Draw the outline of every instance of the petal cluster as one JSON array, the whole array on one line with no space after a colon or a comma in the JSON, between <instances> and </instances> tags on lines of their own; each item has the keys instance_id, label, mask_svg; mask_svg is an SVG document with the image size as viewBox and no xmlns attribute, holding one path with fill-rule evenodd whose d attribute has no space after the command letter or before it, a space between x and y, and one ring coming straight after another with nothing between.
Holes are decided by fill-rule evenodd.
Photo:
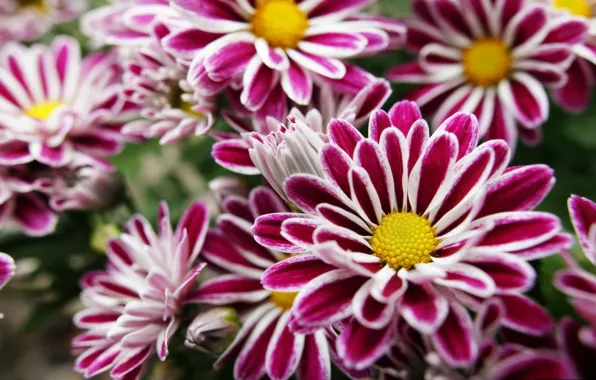
<instances>
[{"instance_id":1,"label":"petal cluster","mask_svg":"<svg viewBox=\"0 0 596 380\"><path fill-rule=\"evenodd\" d=\"M180 316L182 306L192 301L196 294L196 280L205 264L197 262L205 240L209 219L205 205L201 203L191 205L179 222L174 231L171 226L167 205L162 203L158 211L158 228L157 233L142 216L135 216L129 220L126 230L119 238L109 242L106 253L109 261L104 271L89 272L81 279L81 300L86 307L74 316L74 324L85 331L75 338L72 343L73 350L79 354L74 369L88 378L109 370L114 379L140 379L150 363L151 357L156 354L163 361L168 354L168 344L181 323Z\"/></svg>"}]
</instances>

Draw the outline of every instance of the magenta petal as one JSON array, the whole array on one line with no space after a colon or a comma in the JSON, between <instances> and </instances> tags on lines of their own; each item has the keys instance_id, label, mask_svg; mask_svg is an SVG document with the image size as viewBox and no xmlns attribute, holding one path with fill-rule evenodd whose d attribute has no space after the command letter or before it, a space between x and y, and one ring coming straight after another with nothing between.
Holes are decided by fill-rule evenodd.
<instances>
[{"instance_id":1,"label":"magenta petal","mask_svg":"<svg viewBox=\"0 0 596 380\"><path fill-rule=\"evenodd\" d=\"M132 356L130 354L119 360L116 366L115 365L110 374L113 378L125 378L125 376L141 366L147 359L151 353L150 345L141 349L137 352L133 352Z\"/></svg>"},{"instance_id":2,"label":"magenta petal","mask_svg":"<svg viewBox=\"0 0 596 380\"><path fill-rule=\"evenodd\" d=\"M301 360L300 361L297 373L297 378L303 380L322 380L329 379L331 376L330 354L327 340L323 331L319 331L313 334L309 334L305 336L305 342Z\"/></svg>"},{"instance_id":3,"label":"magenta petal","mask_svg":"<svg viewBox=\"0 0 596 380\"><path fill-rule=\"evenodd\" d=\"M408 283L408 287L402 298L398 309L408 324L425 334L432 334L439 328L447 316L449 309L448 303L445 298L435 292L431 285L427 284L420 285L412 283Z\"/></svg>"},{"instance_id":4,"label":"magenta petal","mask_svg":"<svg viewBox=\"0 0 596 380\"><path fill-rule=\"evenodd\" d=\"M341 148L352 158L355 149L357 145L363 138L362 134L353 126L348 122L341 120L334 120L329 123L328 128L329 137L330 141Z\"/></svg>"},{"instance_id":5,"label":"magenta petal","mask_svg":"<svg viewBox=\"0 0 596 380\"><path fill-rule=\"evenodd\" d=\"M254 165L250 157L248 144L244 140L238 139L232 139L216 142L213 146L211 154L217 163L227 169L240 174L251 175L259 174L259 170Z\"/></svg>"},{"instance_id":6,"label":"magenta petal","mask_svg":"<svg viewBox=\"0 0 596 380\"><path fill-rule=\"evenodd\" d=\"M294 373L298 365L302 355L305 341L305 336L301 334L295 334L290 331L288 324L291 314L287 312L278 319L277 325L267 348L266 359L266 366L267 374L273 379L287 379Z\"/></svg>"},{"instance_id":7,"label":"magenta petal","mask_svg":"<svg viewBox=\"0 0 596 380\"><path fill-rule=\"evenodd\" d=\"M284 189L289 199L303 211L313 213L316 211L316 207L321 204L329 204L343 208L347 208L342 200L342 196L331 183L318 177L311 175L305 175L299 174L289 177L284 183Z\"/></svg>"},{"instance_id":8,"label":"magenta petal","mask_svg":"<svg viewBox=\"0 0 596 380\"><path fill-rule=\"evenodd\" d=\"M504 295L498 297L503 303L505 309L505 313L503 321L503 325L514 330L535 336L543 335L552 330L554 324L550 315L539 305L525 296L517 295Z\"/></svg>"},{"instance_id":9,"label":"magenta petal","mask_svg":"<svg viewBox=\"0 0 596 380\"><path fill-rule=\"evenodd\" d=\"M266 369L266 358L267 348L270 343L272 337L276 326L278 311L274 309L262 317L252 331L241 352L239 355L234 368L234 378L239 379L258 379L265 375Z\"/></svg>"},{"instance_id":10,"label":"magenta petal","mask_svg":"<svg viewBox=\"0 0 596 380\"><path fill-rule=\"evenodd\" d=\"M543 351L539 350L535 351L528 350L512 356L503 361L501 361L491 370L490 378L496 380L517 380L540 379L569 379L574 377L572 372L563 358L555 352Z\"/></svg>"},{"instance_id":11,"label":"magenta petal","mask_svg":"<svg viewBox=\"0 0 596 380\"><path fill-rule=\"evenodd\" d=\"M479 136L478 121L476 117L471 114L457 113L442 123L438 130L439 131L444 131L452 133L456 136L459 143L459 151L457 157L458 160L473 150L477 145Z\"/></svg>"},{"instance_id":12,"label":"magenta petal","mask_svg":"<svg viewBox=\"0 0 596 380\"><path fill-rule=\"evenodd\" d=\"M15 268L14 261L11 257L4 253L0 252L0 289L11 279L14 274Z\"/></svg>"},{"instance_id":13,"label":"magenta petal","mask_svg":"<svg viewBox=\"0 0 596 380\"><path fill-rule=\"evenodd\" d=\"M472 364L476 359L478 352L478 344L474 335L473 323L466 309L459 304L451 304L451 309L445 320L441 326L432 336L432 341L435 348L448 365L454 367L466 367Z\"/></svg>"},{"instance_id":14,"label":"magenta petal","mask_svg":"<svg viewBox=\"0 0 596 380\"><path fill-rule=\"evenodd\" d=\"M293 253L300 253L305 251L306 249L287 240L281 233L283 222L292 218L301 217L301 214L289 213L279 213L275 214L264 215L257 218L253 226L252 231L254 235L254 239L261 245L284 252Z\"/></svg>"},{"instance_id":15,"label":"magenta petal","mask_svg":"<svg viewBox=\"0 0 596 380\"><path fill-rule=\"evenodd\" d=\"M415 122L422 119L421 111L415 102L409 101L401 101L397 103L390 109L389 113L389 117L393 126L398 128L406 137Z\"/></svg>"},{"instance_id":16,"label":"magenta petal","mask_svg":"<svg viewBox=\"0 0 596 380\"><path fill-rule=\"evenodd\" d=\"M14 219L25 233L31 236L42 236L53 232L58 221L57 215L50 209L48 204L38 195L34 193L19 196L16 202L13 214Z\"/></svg>"},{"instance_id":17,"label":"magenta petal","mask_svg":"<svg viewBox=\"0 0 596 380\"><path fill-rule=\"evenodd\" d=\"M377 142L380 142L381 135L383 131L393 126L388 114L382 110L377 110L370 116L369 129L369 137Z\"/></svg>"},{"instance_id":18,"label":"magenta petal","mask_svg":"<svg viewBox=\"0 0 596 380\"><path fill-rule=\"evenodd\" d=\"M185 230L188 237L190 255L188 261L192 262L194 260L201 250L206 236L209 223L209 213L205 204L201 202L196 202L189 207L183 216L182 216L176 229L176 236L180 239Z\"/></svg>"},{"instance_id":19,"label":"magenta petal","mask_svg":"<svg viewBox=\"0 0 596 380\"><path fill-rule=\"evenodd\" d=\"M596 223L596 203L592 202L591 200L574 195L572 195L568 202L568 207L571 219L577 235L585 254L592 263L596 263L596 242L592 236L590 236L590 231Z\"/></svg>"},{"instance_id":20,"label":"magenta petal","mask_svg":"<svg viewBox=\"0 0 596 380\"><path fill-rule=\"evenodd\" d=\"M323 274L335 269L333 266L327 264L315 256L305 254L288 258L268 268L263 274L261 280L263 287L270 290L286 292L297 291L301 289L310 281Z\"/></svg>"},{"instance_id":21,"label":"magenta petal","mask_svg":"<svg viewBox=\"0 0 596 380\"><path fill-rule=\"evenodd\" d=\"M391 323L380 329L370 329L360 324L356 319L352 319L345 330L341 334L338 339L336 344L338 357L340 357L346 367L361 370L369 367L390 349L391 343L396 336L395 324Z\"/></svg>"},{"instance_id":22,"label":"magenta petal","mask_svg":"<svg viewBox=\"0 0 596 380\"><path fill-rule=\"evenodd\" d=\"M579 339L582 326L577 322L566 316L559 324L557 335L559 343L563 351L571 362L577 375L581 378L587 379L591 378L596 371L596 362L594 358L596 354L596 350L585 345Z\"/></svg>"}]
</instances>

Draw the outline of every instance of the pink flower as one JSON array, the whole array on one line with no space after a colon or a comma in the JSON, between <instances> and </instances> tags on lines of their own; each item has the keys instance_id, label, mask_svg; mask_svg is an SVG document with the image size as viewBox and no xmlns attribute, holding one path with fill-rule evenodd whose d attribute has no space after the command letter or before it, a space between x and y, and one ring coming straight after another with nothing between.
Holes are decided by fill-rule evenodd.
<instances>
[{"instance_id":1,"label":"pink flower","mask_svg":"<svg viewBox=\"0 0 596 380\"><path fill-rule=\"evenodd\" d=\"M168 0L109 0L110 4L89 11L81 18L81 31L89 37L94 45L99 46L103 45L132 46L141 46L150 41L152 32L152 24L158 18L162 17L175 16L176 12L170 8Z\"/></svg>"},{"instance_id":2,"label":"pink flower","mask_svg":"<svg viewBox=\"0 0 596 380\"><path fill-rule=\"evenodd\" d=\"M596 65L596 29L594 28L596 21L594 10L596 12L596 4L591 0L564 1L558 0L537 0L547 6L552 17L576 17L583 20L589 24L588 32L585 38L572 47L573 60L566 73L568 78L567 83L563 86L559 88L553 89L552 93L555 100L566 110L570 112L584 112L588 106L595 80L594 73L594 65Z\"/></svg>"},{"instance_id":3,"label":"pink flower","mask_svg":"<svg viewBox=\"0 0 596 380\"><path fill-rule=\"evenodd\" d=\"M25 164L34 161L53 167L68 165L76 156L94 160L103 166L108 165L100 158L118 153L122 144L117 132L124 103L121 98L120 71L116 58L111 54L97 53L81 60L79 44L73 38L57 37L49 47L36 45L30 48L14 43L5 44L0 51L0 164L7 165Z\"/></svg>"},{"instance_id":4,"label":"pink flower","mask_svg":"<svg viewBox=\"0 0 596 380\"><path fill-rule=\"evenodd\" d=\"M222 274L206 282L200 286L196 300L207 304L242 306L241 313L242 326L235 339L214 365L218 367L237 356L234 371L234 379L257 379L267 376L273 379L288 379L295 371L299 379L328 379L330 375L330 354L324 329L305 334L294 334L289 327L293 318L290 311L296 292L272 292L263 288L260 281L263 271L286 257L282 253L264 248L255 241L251 231L251 227L255 219L262 215L279 212L289 212L288 206L269 188L259 187L251 191L248 199L232 195L225 198L221 206L224 211L218 218L217 227L209 231L203 252L203 257L221 270Z\"/></svg>"},{"instance_id":5,"label":"pink flower","mask_svg":"<svg viewBox=\"0 0 596 380\"><path fill-rule=\"evenodd\" d=\"M30 0L26 1L18 0L0 0L0 45L12 40L21 41L31 41L39 38L49 31L54 25L72 20L85 10L87 4L87 0Z\"/></svg>"},{"instance_id":6,"label":"pink flower","mask_svg":"<svg viewBox=\"0 0 596 380\"><path fill-rule=\"evenodd\" d=\"M386 50L392 41L391 33L403 34L402 25L381 18L357 20L371 0L361 0L340 2L329 0L265 0L254 2L243 0L234 0L225 2L214 0L173 0L172 4L183 16L192 22L193 27L181 30L165 40L165 47L178 59L193 59L188 75L189 82L201 92L211 95L234 83L241 83L243 89L240 98L242 104L251 111L256 111L272 101L268 98L277 87L283 90L278 98L284 102L286 96L299 105L308 105L312 96L314 81L318 78L342 80L349 74L343 60L349 58Z\"/></svg>"},{"instance_id":7,"label":"pink flower","mask_svg":"<svg viewBox=\"0 0 596 380\"><path fill-rule=\"evenodd\" d=\"M152 24L151 35L151 40L134 52L134 58L127 61L124 74L125 90L128 100L140 106L142 119L130 122L123 129L124 134L140 135L146 138L161 137L160 144L167 144L175 142L191 134L198 135L204 135L209 131L214 122L215 99L202 96L191 88L185 79L187 67L177 62L175 58L163 50L160 42L171 33L169 27L157 20Z\"/></svg>"},{"instance_id":8,"label":"pink flower","mask_svg":"<svg viewBox=\"0 0 596 380\"><path fill-rule=\"evenodd\" d=\"M30 236L42 236L53 232L58 221L57 213L51 207L49 197L55 185L55 181L47 175L31 165L18 165L7 167L0 166L0 226L4 227L8 222L14 223L22 232Z\"/></svg>"},{"instance_id":9,"label":"pink flower","mask_svg":"<svg viewBox=\"0 0 596 380\"><path fill-rule=\"evenodd\" d=\"M474 341L472 347L463 345L459 337L462 319L466 320L470 318L465 310L458 307L450 311L447 325L442 328L450 330L449 341L439 341L425 337L402 320L397 321L398 338L388 355L377 364L386 378L437 378L458 380L471 379L533 379L546 378L559 379L574 378L574 374L566 358L555 350L546 348L537 349L509 343L499 344L495 339L503 314L502 306L498 302L489 301L482 306L473 324Z\"/></svg>"},{"instance_id":10,"label":"pink flower","mask_svg":"<svg viewBox=\"0 0 596 380\"><path fill-rule=\"evenodd\" d=\"M301 122L305 124L316 133L325 133L328 122L335 118L342 119L360 126L367 120L371 112L381 107L389 96L391 92L389 84L370 75L355 67L350 65L348 69L360 72L358 83L353 83L357 89L346 88L344 92L333 91L331 86L322 84L313 95L313 103L308 107L302 107L295 105L289 112L285 100L281 103L283 107L271 109L267 106L256 112L249 112L239 101L239 94L234 92L230 100L233 107L232 112L223 111L223 117L234 130L234 133L219 133L214 136L220 140L213 146L212 155L219 164L232 171L242 174L254 175L262 172L273 185L272 179L251 158L250 150L255 147L254 143L255 139L265 140L269 134L276 134L284 120L290 118L294 123ZM279 95L282 91L280 87L273 92Z\"/></svg>"},{"instance_id":11,"label":"pink flower","mask_svg":"<svg viewBox=\"0 0 596 380\"><path fill-rule=\"evenodd\" d=\"M73 340L72 347L79 355L75 363L75 370L88 378L111 369L110 375L116 379L139 379L147 368L151 356L156 353L162 361L168 354L168 343L181 323L179 317L182 307L194 298L197 277L205 264L196 262L203 247L209 221L208 213L204 204L196 203L189 208L181 219L175 231L171 227L167 205L163 202L158 209L158 230L157 234L142 216L135 216L127 223L127 230L120 238L109 242L107 250L108 263L105 271L89 272L81 281L82 290L81 299L86 308L75 315L74 324L85 331Z\"/></svg>"},{"instance_id":12,"label":"pink flower","mask_svg":"<svg viewBox=\"0 0 596 380\"><path fill-rule=\"evenodd\" d=\"M421 83L408 97L434 113L433 125L437 127L456 111L471 112L479 116L479 134L486 139L504 139L512 148L516 145L518 137L529 143L537 143L540 139L540 126L548 119L549 105L545 88L559 88L567 82L566 71L573 59L572 46L583 40L588 27L584 21L567 17L549 18L544 8L527 0L494 0L490 1L472 0L413 0L414 18L406 21L408 27L407 46L419 55L418 61L398 66L387 73L390 79L399 82Z\"/></svg>"},{"instance_id":13,"label":"pink flower","mask_svg":"<svg viewBox=\"0 0 596 380\"><path fill-rule=\"evenodd\" d=\"M562 325L562 338L564 346L570 357L580 369L587 367L583 357L588 357L596 355L596 276L580 267L568 253L567 255L569 268L560 271L555 275L554 284L557 288L568 296L578 315L588 322L588 326L581 326L576 323L568 321ZM592 265L596 265L596 203L588 199L572 195L568 202L570 216L581 246L586 257ZM580 355L579 352L591 352L591 355Z\"/></svg>"},{"instance_id":14,"label":"pink flower","mask_svg":"<svg viewBox=\"0 0 596 380\"><path fill-rule=\"evenodd\" d=\"M15 271L15 267L14 260L8 255L4 253L0 252L0 289L2 289L6 284L14 275Z\"/></svg>"},{"instance_id":15,"label":"pink flower","mask_svg":"<svg viewBox=\"0 0 596 380\"><path fill-rule=\"evenodd\" d=\"M258 217L253 228L256 240L267 247L290 253L310 252L284 260L265 271L263 281L265 288L275 291L300 291L293 306L294 329L301 331L327 326L350 316L354 317L338 339L336 349L347 364L356 369L366 368L386 352L395 335L392 322L399 314L415 329L436 339L446 339L445 325L452 301L477 309L483 300L492 297L502 301L506 311L503 322L506 326L537 336L552 329L552 319L541 307L522 294L534 286L536 273L528 261L554 254L571 240L561 232L560 220L552 214L530 211L539 204L554 184L552 170L542 164L507 168L511 154L505 141L493 140L478 146L478 123L475 116L459 113L444 122L432 136L417 107L408 101L395 104L388 114L379 110L370 117L368 139L347 122L335 120L329 124L329 142L321 149L320 160L323 177L304 174L291 175L283 184L288 200L305 213L279 213ZM462 345L472 340L470 320L462 319Z\"/></svg>"}]
</instances>

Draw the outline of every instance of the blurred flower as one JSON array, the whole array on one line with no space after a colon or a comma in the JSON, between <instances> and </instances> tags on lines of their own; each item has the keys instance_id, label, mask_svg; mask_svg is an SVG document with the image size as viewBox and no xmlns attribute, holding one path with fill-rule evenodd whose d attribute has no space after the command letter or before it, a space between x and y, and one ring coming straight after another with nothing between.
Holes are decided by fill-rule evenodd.
<instances>
[{"instance_id":1,"label":"blurred flower","mask_svg":"<svg viewBox=\"0 0 596 380\"><path fill-rule=\"evenodd\" d=\"M560 220L552 214L533 211L554 185L553 171L542 164L507 168L511 154L505 141L493 140L478 146L478 122L473 115L459 113L446 120L431 137L426 123L414 103L405 101L396 104L388 113L377 111L370 118L368 138L364 138L356 128L343 120L329 123L329 142L321 149L320 160L323 178L307 174L293 174L283 183L288 200L305 213L279 213L258 217L253 228L256 240L269 248L292 253L312 252L287 259L268 269L262 279L264 287L273 291L300 291L293 305L294 326L297 332L320 327L354 316L337 340L337 351L349 368L364 369L385 353L396 335L391 322L398 314L420 332L440 340L450 331L441 328L447 321L451 301L476 309L485 298L499 299L505 307L504 325L536 336L549 331L553 325L551 318L541 307L522 294L533 287L536 273L528 261L554 254L570 240L561 232ZM468 344L473 338L470 320L462 317L461 344Z\"/></svg>"},{"instance_id":2,"label":"blurred flower","mask_svg":"<svg viewBox=\"0 0 596 380\"><path fill-rule=\"evenodd\" d=\"M210 0L201 2L173 0L172 5L193 24L192 28L182 29L165 40L165 48L178 58L193 59L188 75L189 82L203 94L213 95L229 85L241 83L242 91L240 101L249 110L256 111L264 106L272 107L273 100L269 96L277 89L276 103L286 103L286 96L299 105L308 105L312 97L314 80L319 77L340 80L348 74L344 59L386 50L392 40L389 32L403 34L403 27L395 22L378 18L373 21L355 19L371 1L367 0L340 2L329 0L316 1L266 0L255 2L236 0L225 2Z\"/></svg>"},{"instance_id":3,"label":"blurred flower","mask_svg":"<svg viewBox=\"0 0 596 380\"><path fill-rule=\"evenodd\" d=\"M150 357L155 354L163 361L168 353L168 344L180 324L179 314L183 305L191 301L195 294L196 279L205 264L196 262L203 247L209 219L205 206L201 203L194 203L182 217L175 231L171 227L167 205L163 202L158 209L158 234L140 214L131 218L124 233L117 239L110 241L106 252L108 260L107 270L89 272L81 280L82 293L81 299L86 308L75 315L74 324L85 331L72 341L73 350L79 355L75 363L75 370L88 378L111 369L110 375L116 379L139 379L148 366Z\"/></svg>"},{"instance_id":4,"label":"blurred flower","mask_svg":"<svg viewBox=\"0 0 596 380\"><path fill-rule=\"evenodd\" d=\"M577 314L588 322L588 326L581 326L575 322L567 321L561 325L561 333L563 344L570 358L575 363L579 374L591 373L585 370L586 367L594 369L594 358L596 358L596 275L585 270L575 263L571 256L567 253L569 268L561 270L555 275L554 284L559 290L567 295ZM596 265L596 203L586 198L572 195L568 202L570 216L581 246L586 257L592 265Z\"/></svg>"},{"instance_id":5,"label":"blurred flower","mask_svg":"<svg viewBox=\"0 0 596 380\"><path fill-rule=\"evenodd\" d=\"M160 144L166 144L173 143L190 134L203 135L207 133L213 125L215 104L214 99L202 96L191 88L185 79L187 68L176 61L174 57L164 51L160 42L171 33L170 29L163 23L156 21L152 24L151 35L151 40L134 52L134 57L126 63L124 78L126 96L131 102L140 106L142 119L128 123L123 129L123 133L142 136L146 138L161 137Z\"/></svg>"},{"instance_id":6,"label":"blurred flower","mask_svg":"<svg viewBox=\"0 0 596 380\"><path fill-rule=\"evenodd\" d=\"M574 378L572 370L564 356L552 349L537 349L509 343L499 344L495 337L503 312L498 302L490 301L482 306L473 325L474 343L472 347L461 345L457 335L461 326L461 319L469 319L467 312L459 306L451 310L448 317L449 325L442 328L451 329L451 340L441 341L425 337L402 320L397 321L398 338L388 354L377 363L386 379L445 379L458 380L471 379L502 380L515 378L522 379L538 379L542 378L561 379Z\"/></svg>"},{"instance_id":7,"label":"blurred flower","mask_svg":"<svg viewBox=\"0 0 596 380\"><path fill-rule=\"evenodd\" d=\"M237 196L230 196L224 199L221 205L224 213L218 217L217 227L209 231L203 252L203 256L206 260L224 273L202 284L199 289L197 300L201 302L221 306L235 306L239 308L242 327L232 343L215 364L217 368L237 356L234 371L234 379L256 379L268 376L274 379L287 379L295 372L299 379L325 379L330 377L330 355L324 330L311 331L307 334L293 334L289 328L292 317L290 311L296 292L273 292L263 289L260 280L263 271L286 257L284 254L264 248L255 241L251 231L252 224L258 216L278 212L289 212L288 206L269 188L259 187L251 191L248 199Z\"/></svg>"},{"instance_id":8,"label":"blurred flower","mask_svg":"<svg viewBox=\"0 0 596 380\"><path fill-rule=\"evenodd\" d=\"M109 4L89 11L81 18L81 29L84 34L89 37L93 45L98 46L104 45L129 46L141 46L150 41L153 22L159 17L175 16L176 12L170 8L168 0L109 0Z\"/></svg>"},{"instance_id":9,"label":"blurred flower","mask_svg":"<svg viewBox=\"0 0 596 380\"><path fill-rule=\"evenodd\" d=\"M14 222L22 232L30 236L41 236L46 235L54 231L58 218L56 211L51 208L49 198L56 182L41 172L33 163L27 165L17 165L8 167L0 166L0 227L4 227L7 222Z\"/></svg>"},{"instance_id":10,"label":"blurred flower","mask_svg":"<svg viewBox=\"0 0 596 380\"><path fill-rule=\"evenodd\" d=\"M2 289L7 282L13 277L16 269L14 261L11 256L4 253L0 252L0 289Z\"/></svg>"},{"instance_id":11,"label":"blurred flower","mask_svg":"<svg viewBox=\"0 0 596 380\"><path fill-rule=\"evenodd\" d=\"M291 118L292 123L299 122L306 125L315 132L321 134L326 133L326 125L334 118L342 119L360 126L367 120L371 112L381 107L390 95L391 91L389 84L353 66L346 66L351 70L357 70L361 72L361 77L355 85L358 89L346 88L344 92L333 91L331 87L323 84L317 88L313 95L312 104L308 107L300 107L296 105L289 112L286 104L279 109L271 109L265 106L258 112L251 112L241 105L238 99L239 93L233 92L230 101L233 107L232 112L223 111L222 116L234 130L234 133L214 133L215 137L220 140L213 146L212 155L219 164L232 171L242 174L252 175L262 173L250 157L249 151L253 144L254 139L266 139L268 134L274 134L279 133L280 126L286 119Z\"/></svg>"},{"instance_id":12,"label":"blurred flower","mask_svg":"<svg viewBox=\"0 0 596 380\"><path fill-rule=\"evenodd\" d=\"M397 82L421 83L408 97L435 114L433 124L437 127L456 111L471 112L479 116L479 134L486 139L505 139L513 149L516 145L518 136L527 143L537 143L541 137L539 127L548 119L549 105L545 87L559 88L567 82L566 71L573 59L572 45L582 41L588 28L586 23L575 18L562 17L554 19L549 18L544 8L529 0L511 1L506 0L484 1L413 0L413 9L416 17L406 21L408 27L407 44L410 49L420 55L417 62L400 65L390 71L387 78Z\"/></svg>"},{"instance_id":13,"label":"blurred flower","mask_svg":"<svg viewBox=\"0 0 596 380\"><path fill-rule=\"evenodd\" d=\"M227 197L237 195L235 196L248 197L248 190L245 183L237 177L229 176L222 176L215 179L209 182L209 188L212 194L214 199L218 205L222 205L224 201Z\"/></svg>"},{"instance_id":14,"label":"blurred flower","mask_svg":"<svg viewBox=\"0 0 596 380\"><path fill-rule=\"evenodd\" d=\"M217 307L203 312L196 316L188 328L186 335L185 346L192 349L196 349L212 355L218 355L224 352L233 340L241 326L238 315L233 308L225 307Z\"/></svg>"},{"instance_id":15,"label":"blurred flower","mask_svg":"<svg viewBox=\"0 0 596 380\"><path fill-rule=\"evenodd\" d=\"M2 0L0 3L0 45L12 40L21 41L31 41L39 38L51 29L54 25L75 19L79 14L83 12L87 5L87 0Z\"/></svg>"},{"instance_id":16,"label":"blurred flower","mask_svg":"<svg viewBox=\"0 0 596 380\"><path fill-rule=\"evenodd\" d=\"M588 33L584 39L573 46L572 51L574 54L573 60L566 73L568 78L567 82L564 86L553 89L552 93L555 100L566 110L570 112L584 112L588 106L595 80L594 71L596 63L596 17L595 19L596 4L591 0L576 0L572 1L562 0L534 0L540 2L547 6L552 17L575 17L585 20L589 25Z\"/></svg>"},{"instance_id":17,"label":"blurred flower","mask_svg":"<svg viewBox=\"0 0 596 380\"><path fill-rule=\"evenodd\" d=\"M29 48L15 43L5 44L0 51L0 86L3 90L0 94L0 165L14 165L28 163L35 160L51 167L67 166L77 155L103 166L109 166L100 158L116 154L121 148L121 140L115 129L119 128L119 117L124 105L121 98L120 71L116 57L108 53L96 53L81 60L79 43L70 37L57 37L49 47L38 45Z\"/></svg>"}]
</instances>

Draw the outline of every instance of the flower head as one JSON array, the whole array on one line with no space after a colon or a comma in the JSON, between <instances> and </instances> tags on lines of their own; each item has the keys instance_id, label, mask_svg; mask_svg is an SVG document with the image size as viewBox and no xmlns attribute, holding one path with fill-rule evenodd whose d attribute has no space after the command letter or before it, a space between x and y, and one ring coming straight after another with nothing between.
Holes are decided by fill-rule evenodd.
<instances>
[{"instance_id":1,"label":"flower head","mask_svg":"<svg viewBox=\"0 0 596 380\"><path fill-rule=\"evenodd\" d=\"M202 256L210 263L221 270L222 274L202 284L199 289L197 301L220 306L239 306L242 327L229 347L216 362L217 367L237 356L234 371L234 379L253 379L268 376L274 379L287 379L296 371L298 378L305 379L321 379L330 377L330 354L324 329L306 334L294 334L289 327L292 317L290 310L296 296L296 292L272 292L263 288L260 281L263 271L287 257L282 253L262 247L255 241L250 229L255 219L262 215L279 212L289 212L288 206L270 188L260 187L251 191L248 198L231 195L223 199L221 206L224 211L218 218L217 227L209 231Z\"/></svg>"},{"instance_id":2,"label":"flower head","mask_svg":"<svg viewBox=\"0 0 596 380\"><path fill-rule=\"evenodd\" d=\"M267 105L270 95L278 90L284 103L286 96L299 105L308 105L312 96L314 81L318 78L343 79L348 73L344 59L386 50L392 41L391 33L404 33L401 25L378 18L374 20L358 19L369 0L342 2L327 0L315 1L293 0L262 0L251 2L236 0L229 2L213 1L189 1L175 0L171 3L186 18L192 22L193 27L181 30L165 40L165 47L176 56L193 60L188 75L189 82L205 94L213 94L229 84L238 82L242 84L241 103L251 111L256 111Z\"/></svg>"},{"instance_id":3,"label":"flower head","mask_svg":"<svg viewBox=\"0 0 596 380\"><path fill-rule=\"evenodd\" d=\"M136 51L125 67L124 79L126 95L129 101L140 106L142 119L130 122L123 128L123 133L142 136L146 138L161 137L160 142L166 144L174 142L190 134L199 135L207 134L214 122L213 111L215 107L214 98L201 96L197 91L193 90L185 79L187 67L177 62L175 58L163 50L160 42L171 33L169 27L156 20L152 25L151 34L152 39Z\"/></svg>"},{"instance_id":4,"label":"flower head","mask_svg":"<svg viewBox=\"0 0 596 380\"><path fill-rule=\"evenodd\" d=\"M124 102L121 98L120 71L116 57L107 53L96 53L81 60L79 43L75 40L67 37L57 37L49 47L38 45L29 48L13 43L5 44L0 51L0 86L5 89L0 95L0 163L7 165L23 164L35 161L53 167L65 166L78 157L97 160L99 164L106 165L99 158L117 153L121 147L121 139L116 130L120 127Z\"/></svg>"},{"instance_id":5,"label":"flower head","mask_svg":"<svg viewBox=\"0 0 596 380\"><path fill-rule=\"evenodd\" d=\"M573 59L572 46L583 40L588 25L580 19L567 17L551 18L540 4L527 0L512 2L505 0L487 1L414 0L413 7L415 18L406 21L408 27L407 46L419 55L418 62L397 66L387 75L393 81L420 83L420 87L414 90L409 97L423 107L435 113L433 124L437 127L455 111L472 112L479 117L479 135L488 139L504 139L514 148L519 135L526 142L535 143L540 139L539 127L546 121L549 111L548 98L544 87L557 88L563 86L568 79L565 73Z\"/></svg>"},{"instance_id":6,"label":"flower head","mask_svg":"<svg viewBox=\"0 0 596 380\"><path fill-rule=\"evenodd\" d=\"M236 312L233 308L225 307L217 307L203 312L196 316L192 323L188 326L185 343L186 347L199 350L209 354L221 354L232 342L240 327L238 316Z\"/></svg>"},{"instance_id":7,"label":"flower head","mask_svg":"<svg viewBox=\"0 0 596 380\"><path fill-rule=\"evenodd\" d=\"M360 126L367 120L370 113L382 106L391 93L390 85L386 81L380 80L352 66L348 66L350 70L359 72L353 76L359 78L354 84L354 88L347 88L343 91L333 91L331 87L322 83L313 94L312 105L308 107L304 107L294 104L289 111L284 99L281 107L266 107L256 112L249 112L238 100L239 94L233 91L230 102L233 106L232 112L223 111L222 116L234 130L234 134L228 133L214 135L220 140L213 147L212 155L217 162L224 167L235 172L252 175L262 173L271 181L270 175L252 159L250 151L262 140L270 139L269 135L274 135L279 133L285 120L289 120L290 124L302 123L317 134L325 133L328 122L335 118L342 119ZM287 177L283 177L278 180L282 181ZM281 89L273 93L279 94ZM281 181L277 187L281 189ZM274 98L272 104L277 103Z\"/></svg>"},{"instance_id":8,"label":"flower head","mask_svg":"<svg viewBox=\"0 0 596 380\"><path fill-rule=\"evenodd\" d=\"M37 39L47 32L56 24L66 22L76 18L79 14L83 12L87 5L87 0L3 0L0 4L0 45L10 41L31 41Z\"/></svg>"},{"instance_id":9,"label":"flower head","mask_svg":"<svg viewBox=\"0 0 596 380\"><path fill-rule=\"evenodd\" d=\"M179 314L183 305L191 302L195 294L196 280L205 263L198 264L197 259L203 246L209 220L205 204L195 203L186 212L174 231L171 227L167 205L162 203L158 211L158 230L157 234L142 216L134 216L128 223L126 232L108 244L107 252L108 264L105 271L89 272L81 281L82 290L81 299L86 308L74 316L75 325L85 331L72 341L73 350L80 354L75 363L75 370L89 377L111 369L110 375L115 379L140 378L147 366L151 356L156 353L162 361L168 355L168 343L180 324Z\"/></svg>"},{"instance_id":10,"label":"flower head","mask_svg":"<svg viewBox=\"0 0 596 380\"><path fill-rule=\"evenodd\" d=\"M500 299L505 307L504 325L538 335L553 327L548 314L532 301L521 294L533 286L536 274L527 261L552 254L570 241L561 232L560 220L554 215L533 211L554 184L552 170L542 164L508 168L509 150L505 142L496 140L478 146L478 122L474 116L460 113L450 118L431 136L418 108L412 102L400 102L388 114L383 111L374 112L369 124L369 138L365 138L353 126L341 120L329 123L329 141L320 151L320 166L324 175L294 174L283 183L288 200L305 213L280 213L258 217L253 230L258 242L268 247L291 253L312 252L287 259L268 269L263 276L263 286L273 291L300 291L292 308L298 332L320 327L354 316L338 339L337 352L355 369L365 368L385 352L394 335L391 321L398 314L420 332L443 340L443 326L451 308L450 302L462 303L475 310L482 300L491 297ZM359 346L361 334L370 334L366 348Z\"/></svg>"}]
</instances>

